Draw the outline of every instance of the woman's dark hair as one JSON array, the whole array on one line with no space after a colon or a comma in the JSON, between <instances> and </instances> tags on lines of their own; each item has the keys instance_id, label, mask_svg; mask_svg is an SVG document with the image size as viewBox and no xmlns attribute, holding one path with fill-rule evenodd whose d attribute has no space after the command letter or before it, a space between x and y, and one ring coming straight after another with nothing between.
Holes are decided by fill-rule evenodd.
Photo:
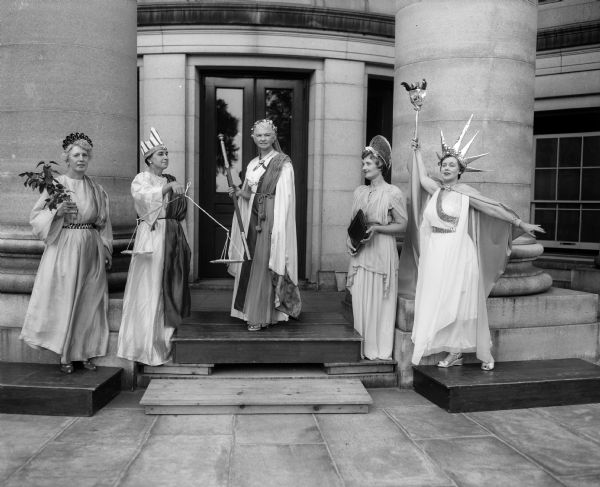
<instances>
[{"instance_id":1,"label":"woman's dark hair","mask_svg":"<svg viewBox=\"0 0 600 487\"><path fill-rule=\"evenodd\" d=\"M455 159L456 160L459 167L459 170L458 179L460 179L466 168L462 166L456 157L451 154L446 154L439 160L438 165L439 166L441 171L441 165L444 160L451 157Z\"/></svg>"}]
</instances>

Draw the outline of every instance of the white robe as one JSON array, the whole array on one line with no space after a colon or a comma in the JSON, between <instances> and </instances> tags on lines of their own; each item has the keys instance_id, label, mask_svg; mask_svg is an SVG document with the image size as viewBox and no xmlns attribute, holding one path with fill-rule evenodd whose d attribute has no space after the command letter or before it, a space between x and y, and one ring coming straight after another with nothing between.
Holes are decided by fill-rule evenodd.
<instances>
[{"instance_id":1,"label":"white robe","mask_svg":"<svg viewBox=\"0 0 600 487\"><path fill-rule=\"evenodd\" d=\"M163 296L162 292L164 259L165 231L166 224L164 219L167 196L162 194L162 188L167 182L166 177L159 177L147 171L137 175L132 182L131 190L137 215L141 220L138 226L123 301L123 312L118 341L118 356L129 360L136 361L149 365L161 365L168 361L171 350L171 339L175 328L165 324Z\"/></svg>"},{"instance_id":2,"label":"white robe","mask_svg":"<svg viewBox=\"0 0 600 487\"><path fill-rule=\"evenodd\" d=\"M109 334L108 313L108 291L105 267L106 254L112 253L112 231L108 210L108 197L98 184L100 197L104 199L106 220L102 229L64 229L65 218L56 216L56 211L45 208L46 191L42 194L32 210L30 217L33 233L45 242L45 249L40 262L20 338L34 348L46 348L61 356L61 363L85 360L106 354ZM84 180L71 179L63 174L55 178L71 192L71 200L77 204L78 212L73 223L97 223L99 208L95 201L95 190Z\"/></svg>"}]
</instances>

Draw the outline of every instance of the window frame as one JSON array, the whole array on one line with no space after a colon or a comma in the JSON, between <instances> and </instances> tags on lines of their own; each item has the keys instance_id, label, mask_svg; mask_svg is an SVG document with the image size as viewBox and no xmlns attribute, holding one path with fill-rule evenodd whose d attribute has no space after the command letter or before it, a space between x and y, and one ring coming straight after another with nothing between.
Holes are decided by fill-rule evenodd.
<instances>
[{"instance_id":1,"label":"window frame","mask_svg":"<svg viewBox=\"0 0 600 487\"><path fill-rule=\"evenodd\" d=\"M555 240L537 239L547 249L600 250L600 242L581 242L583 214L582 213L585 209L585 205L597 205L599 208L590 210L598 212L600 225L600 200L585 200L581 199L582 194L583 172L583 168L596 169L600 169L600 159L598 165L590 166L583 166L583 153L584 149L583 138L591 136L600 136L600 131L593 131L591 132L580 132L566 133L544 134L534 135L532 177L530 202L530 213L534 222L535 218L536 205L543 204L551 204L556 205L554 210L555 214L555 238L558 225L559 205L570 205L574 204L579 205L579 209L563 209L563 211L579 211L578 242ZM558 185L560 169L575 169L577 167L579 171L579 199L575 200L562 200L558 199ZM560 155L560 139L573 138L578 138L582 140L580 151L579 166L566 166L560 167L558 159ZM558 139L557 150L557 157L556 166L550 167L542 167L538 168L536 164L537 144L539 139ZM552 170L556 171L554 192L555 196L555 200L539 199L535 199L536 175L538 170Z\"/></svg>"}]
</instances>

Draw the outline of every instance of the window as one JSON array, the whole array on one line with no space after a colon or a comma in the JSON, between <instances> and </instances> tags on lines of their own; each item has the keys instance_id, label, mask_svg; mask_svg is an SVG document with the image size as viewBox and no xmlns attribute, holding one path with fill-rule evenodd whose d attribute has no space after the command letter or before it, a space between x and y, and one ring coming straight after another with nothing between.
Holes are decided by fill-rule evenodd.
<instances>
[{"instance_id":1,"label":"window","mask_svg":"<svg viewBox=\"0 0 600 487\"><path fill-rule=\"evenodd\" d=\"M600 132L577 133L555 135L536 135L535 140L535 161L532 212L535 222L543 227L547 233L538 235L545 247L588 249L594 250L600 247Z\"/></svg>"}]
</instances>

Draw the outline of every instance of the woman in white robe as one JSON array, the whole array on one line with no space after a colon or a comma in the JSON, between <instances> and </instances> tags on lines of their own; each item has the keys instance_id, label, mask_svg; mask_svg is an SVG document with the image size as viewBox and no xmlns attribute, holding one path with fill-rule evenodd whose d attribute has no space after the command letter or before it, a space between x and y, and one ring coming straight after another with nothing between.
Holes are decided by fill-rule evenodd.
<instances>
[{"instance_id":1,"label":"woman in white robe","mask_svg":"<svg viewBox=\"0 0 600 487\"><path fill-rule=\"evenodd\" d=\"M402 252L404 259L400 269L411 275L409 261L413 256L418 255L414 321L412 336L414 347L412 362L417 365L422 357L445 351L449 353L437 366L444 368L463 364L463 352L474 352L482 362L481 369L488 371L494 369L495 363L491 351L491 340L487 316L486 299L494 283L503 271L510 252L513 230L530 234L544 230L537 225L523 222L513 211L501 204L482 196L472 188L458 181L464 171L478 171L467 164L483 155L466 157L466 153L474 138L461 149L460 144L469 126L470 119L453 148L447 147L442 136L442 154L439 161L441 182L429 177L423 163L418 140L412 143L416 175L411 170L411 177L415 177L424 191L431 195L424 209L418 237L419 251L405 247ZM419 205L420 196L413 194L412 205Z\"/></svg>"},{"instance_id":2,"label":"woman in white robe","mask_svg":"<svg viewBox=\"0 0 600 487\"><path fill-rule=\"evenodd\" d=\"M163 364L169 360L171 351L171 338L176 328L190 311L190 297L188 282L190 251L180 221L185 218L186 208L183 185L177 182L173 176L162 173L168 166L168 152L155 130L151 129L152 135L149 141L142 142L141 146L147 169L136 176L131 184L131 192L138 217L138 226L123 301L123 312L118 341L118 357L154 366Z\"/></svg>"},{"instance_id":3,"label":"woman in white robe","mask_svg":"<svg viewBox=\"0 0 600 487\"><path fill-rule=\"evenodd\" d=\"M229 272L235 277L231 316L245 320L249 331L257 331L280 321L288 321L289 316L298 317L301 310L301 301L298 285L294 173L290 158L281 152L277 139L276 128L270 119L256 121L252 130L252 136L260 154L249 163L242 188L230 188L230 194L236 193L248 245L252 259L239 264L229 265ZM241 232L235 217L232 226L232 244L229 249L229 259L243 259L244 251Z\"/></svg>"},{"instance_id":4,"label":"woman in white robe","mask_svg":"<svg viewBox=\"0 0 600 487\"><path fill-rule=\"evenodd\" d=\"M71 134L63 142L63 157L68 167L68 172L55 178L69 192L71 201L62 203L54 210L48 210L46 200L49 196L45 190L31 212L30 221L35 235L44 241L45 247L35 281L20 338L33 347L51 350L60 356L61 370L65 373L73 373L73 361L82 361L86 369L96 370L91 358L106 355L109 333L108 316L108 291L105 267L110 267L112 257L112 232L109 214L108 198L102 187L85 175L92 152L91 140L83 134Z\"/></svg>"},{"instance_id":5,"label":"woman in white robe","mask_svg":"<svg viewBox=\"0 0 600 487\"><path fill-rule=\"evenodd\" d=\"M362 185L355 189L352 213L353 219L359 209L363 211L368 222L367 237L362 241L358 252L348 237L347 246L351 257L346 285L352 296L352 302L354 327L363 337L361 356L371 360L391 360L393 350L397 295L398 253L395 236L403 232L406 226L407 217L403 196L399 188L386 182L382 171L389 171L391 164L391 148L387 140L381 136L376 136L364 150L362 156L362 169L366 179L370 180L370 185Z\"/></svg>"}]
</instances>

